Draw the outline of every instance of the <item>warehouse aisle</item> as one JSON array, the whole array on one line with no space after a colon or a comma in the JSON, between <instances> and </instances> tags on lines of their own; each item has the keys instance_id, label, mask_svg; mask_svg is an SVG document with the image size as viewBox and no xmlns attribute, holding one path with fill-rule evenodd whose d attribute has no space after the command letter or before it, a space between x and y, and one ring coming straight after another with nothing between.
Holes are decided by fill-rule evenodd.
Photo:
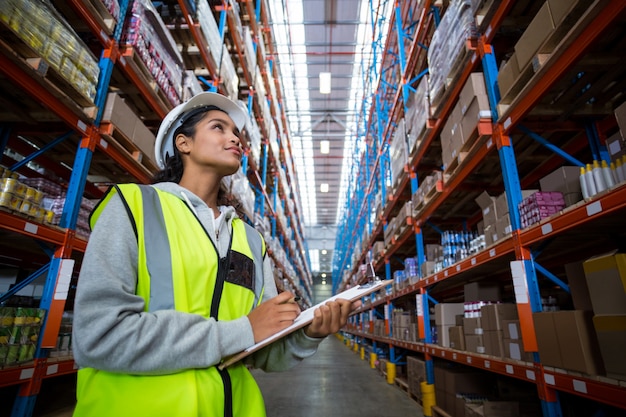
<instances>
[{"instance_id":1,"label":"warehouse aisle","mask_svg":"<svg viewBox=\"0 0 626 417\"><path fill-rule=\"evenodd\" d=\"M258 382L265 399L268 417L327 417L331 416L352 417L423 417L422 408L401 389L387 383L385 378L376 370L370 368L368 361L364 360L332 335L322 342L317 353L289 371L278 373L265 373L256 369L253 373Z\"/></svg>"},{"instance_id":2,"label":"warehouse aisle","mask_svg":"<svg viewBox=\"0 0 626 417\"><path fill-rule=\"evenodd\" d=\"M423 417L422 408L397 386L389 385L386 380L377 370L371 369L367 360L361 360L359 355L351 350L335 337L331 336L322 342L317 353L289 371L277 373L267 373L257 370L253 371L265 398L268 417L327 417L331 416L352 417ZM71 417L75 395L75 375L69 375L45 381L34 412L34 417Z\"/></svg>"}]
</instances>

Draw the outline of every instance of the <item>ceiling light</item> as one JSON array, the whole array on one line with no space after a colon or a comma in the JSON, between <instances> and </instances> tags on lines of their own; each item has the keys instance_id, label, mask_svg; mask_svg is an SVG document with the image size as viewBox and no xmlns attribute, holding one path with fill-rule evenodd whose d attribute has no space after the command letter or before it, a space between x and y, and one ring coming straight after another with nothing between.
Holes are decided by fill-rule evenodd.
<instances>
[{"instance_id":1,"label":"ceiling light","mask_svg":"<svg viewBox=\"0 0 626 417\"><path fill-rule=\"evenodd\" d=\"M326 273L322 273L321 276L322 278L326 278L327 274Z\"/></svg>"},{"instance_id":2,"label":"ceiling light","mask_svg":"<svg viewBox=\"0 0 626 417\"><path fill-rule=\"evenodd\" d=\"M331 92L331 73L329 72L320 72L319 74L319 78L320 94L330 94Z\"/></svg>"},{"instance_id":3,"label":"ceiling light","mask_svg":"<svg viewBox=\"0 0 626 417\"><path fill-rule=\"evenodd\" d=\"M325 249L324 249L321 251L322 255L326 255L327 254L327 250Z\"/></svg>"},{"instance_id":4,"label":"ceiling light","mask_svg":"<svg viewBox=\"0 0 626 417\"><path fill-rule=\"evenodd\" d=\"M326 280L322 280L322 285L326 285Z\"/></svg>"},{"instance_id":5,"label":"ceiling light","mask_svg":"<svg viewBox=\"0 0 626 417\"><path fill-rule=\"evenodd\" d=\"M328 140L322 140L320 143L320 152L323 154L329 154L329 145L330 145Z\"/></svg>"},{"instance_id":6,"label":"ceiling light","mask_svg":"<svg viewBox=\"0 0 626 417\"><path fill-rule=\"evenodd\" d=\"M320 186L320 191L323 193L327 193L329 190L329 184L327 183L322 183Z\"/></svg>"}]
</instances>

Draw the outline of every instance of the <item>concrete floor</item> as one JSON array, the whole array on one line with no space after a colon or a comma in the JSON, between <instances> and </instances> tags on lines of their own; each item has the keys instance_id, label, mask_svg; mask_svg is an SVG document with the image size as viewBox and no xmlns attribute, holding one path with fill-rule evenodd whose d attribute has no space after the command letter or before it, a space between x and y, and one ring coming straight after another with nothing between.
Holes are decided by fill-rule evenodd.
<instances>
[{"instance_id":1,"label":"concrete floor","mask_svg":"<svg viewBox=\"0 0 626 417\"><path fill-rule=\"evenodd\" d=\"M332 416L351 417L423 417L422 409L417 402L409 398L408 394L397 386L388 384L379 371L370 368L369 361L363 359L332 335L322 342L317 353L289 371L278 373L265 373L256 369L253 373L258 382L265 399L268 417L328 417Z\"/></svg>"},{"instance_id":2,"label":"concrete floor","mask_svg":"<svg viewBox=\"0 0 626 417\"><path fill-rule=\"evenodd\" d=\"M423 417L422 408L407 393L397 386L388 384L385 377L376 370L370 368L369 363L332 335L322 342L317 353L289 371L277 373L267 373L256 370L253 373L264 395L268 417L329 417L333 416L352 417ZM61 377L46 379L38 396L33 417L71 417L75 396L75 374ZM10 404L7 400L7 409L0 410L0 415L10 415Z\"/></svg>"}]
</instances>

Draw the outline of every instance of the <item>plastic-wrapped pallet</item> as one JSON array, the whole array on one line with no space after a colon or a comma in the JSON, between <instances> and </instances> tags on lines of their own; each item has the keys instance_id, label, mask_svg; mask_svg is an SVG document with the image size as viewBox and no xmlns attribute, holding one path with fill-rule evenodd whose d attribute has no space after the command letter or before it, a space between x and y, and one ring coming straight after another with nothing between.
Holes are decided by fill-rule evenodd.
<instances>
[{"instance_id":1,"label":"plastic-wrapped pallet","mask_svg":"<svg viewBox=\"0 0 626 417\"><path fill-rule=\"evenodd\" d=\"M146 67L171 104L176 105L181 102L183 77L183 69L182 58L172 37L160 16L150 1L146 0L134 0L127 15L123 30L122 43L132 45Z\"/></svg>"},{"instance_id":2,"label":"plastic-wrapped pallet","mask_svg":"<svg viewBox=\"0 0 626 417\"><path fill-rule=\"evenodd\" d=\"M428 51L428 61L430 77L430 100L433 105L438 105L444 94L449 82L462 68L457 64L466 51L465 44L466 40L474 36L476 31L472 0L453 0L444 15L432 38Z\"/></svg>"},{"instance_id":3,"label":"plastic-wrapped pallet","mask_svg":"<svg viewBox=\"0 0 626 417\"><path fill-rule=\"evenodd\" d=\"M412 153L414 149L418 147L425 131L428 119L431 115L430 109L429 92L429 77L426 73L420 81L414 93L410 95L406 117L406 129L408 144L408 151Z\"/></svg>"},{"instance_id":4,"label":"plastic-wrapped pallet","mask_svg":"<svg viewBox=\"0 0 626 417\"><path fill-rule=\"evenodd\" d=\"M407 162L408 156L406 137L405 122L403 117L398 123L393 139L390 145L389 152L391 163L392 185L395 186L402 175L403 169Z\"/></svg>"},{"instance_id":5,"label":"plastic-wrapped pallet","mask_svg":"<svg viewBox=\"0 0 626 417\"><path fill-rule=\"evenodd\" d=\"M249 118L246 124L246 130L248 134L249 143L248 144L250 150L250 154L256 165L259 166L260 157L261 153L261 134L257 123L255 118Z\"/></svg>"},{"instance_id":6,"label":"plastic-wrapped pallet","mask_svg":"<svg viewBox=\"0 0 626 417\"><path fill-rule=\"evenodd\" d=\"M197 4L197 18L205 38L211 54L215 62L218 63L222 49L218 46L223 44L220 34L218 26L209 5L207 1L199 1Z\"/></svg>"},{"instance_id":7,"label":"plastic-wrapped pallet","mask_svg":"<svg viewBox=\"0 0 626 417\"><path fill-rule=\"evenodd\" d=\"M230 54L229 53L227 48L224 44L222 47L222 54L217 62L219 70L220 78L226 90L228 97L234 100L238 100L238 94L239 78Z\"/></svg>"},{"instance_id":8,"label":"plastic-wrapped pallet","mask_svg":"<svg viewBox=\"0 0 626 417\"><path fill-rule=\"evenodd\" d=\"M254 74L257 61L256 56L252 35L252 31L250 27L244 25L243 30L244 56L245 61L247 69L250 74Z\"/></svg>"},{"instance_id":9,"label":"plastic-wrapped pallet","mask_svg":"<svg viewBox=\"0 0 626 417\"><path fill-rule=\"evenodd\" d=\"M80 94L93 102L96 92L96 86L99 75L99 69L97 61L89 49L64 19L47 0L1 0L0 5L0 18L20 39L45 60L47 64L51 67Z\"/></svg>"}]
</instances>

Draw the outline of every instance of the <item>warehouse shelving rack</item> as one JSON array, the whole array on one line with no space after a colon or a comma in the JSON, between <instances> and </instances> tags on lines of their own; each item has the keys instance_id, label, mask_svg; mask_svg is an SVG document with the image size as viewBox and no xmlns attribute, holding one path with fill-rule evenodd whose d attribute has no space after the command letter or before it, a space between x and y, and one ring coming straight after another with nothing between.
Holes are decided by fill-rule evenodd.
<instances>
[{"instance_id":1,"label":"warehouse shelving rack","mask_svg":"<svg viewBox=\"0 0 626 417\"><path fill-rule=\"evenodd\" d=\"M38 102L81 138L77 143L78 148L69 180L67 200L60 227L36 223L12 213L0 210L0 230L19 236L19 246L33 244L28 242L31 238L55 248L42 247L52 260L48 266L43 267L24 282L30 281L47 272L47 277L41 308L48 310L34 361L18 366L0 369L0 387L19 385L19 392L12 411L13 416L30 416L43 379L75 372L77 367L71 358L50 358L47 354L49 349L55 347L61 316L65 308L65 299L57 296L67 292L75 256L86 249L87 240L74 232L81 197L86 189L93 197L100 197L104 192L86 181L92 156L96 149L125 171L124 179L148 184L153 173L153 166L143 163L124 147L114 146L115 140L110 126L100 123L100 114L95 114L93 109L103 109L113 71L118 71L129 81L152 114L154 122L160 120L171 107L153 87L146 84L145 75L133 56L133 50L119 45L123 19L116 25L112 25L98 14L99 7L96 0L70 0L64 4L77 20L85 25L102 47L98 92L94 108L84 108L47 87L47 81L19 59L10 55L10 48L3 46L0 56L1 73ZM286 132L280 149L281 160L271 157L266 159L263 167L249 165L248 176L251 184L261 198L261 210L268 209L274 223L274 234L297 242L298 251L288 250L288 259L302 280L304 291L301 295L310 301L311 295L311 275L306 257L302 223L298 203L293 211L288 210L289 187L295 183L293 163L291 159L288 136ZM272 45L271 32L267 30L267 4L262 0L257 0L254 14L248 19L259 41ZM52 167L67 177L68 173L44 154L40 158L42 166ZM231 24L233 7L226 1L220 15ZM277 204L282 204L289 224L284 225L276 219ZM284 184L275 173L281 165L288 177L288 184ZM198 36L197 28L189 13L184 13L190 29ZM225 39L234 44L241 60L241 39ZM205 63L213 75L218 73L208 56L204 56ZM121 16L125 15L130 0L120 0ZM259 167L265 172L271 171L270 181L259 176ZM289 270L279 259L274 259L277 267L283 271ZM285 115L275 115L274 123L285 123ZM13 146L8 132L1 146ZM296 287L295 277L285 273L285 277ZM188 4L183 0L177 3L185 11ZM219 78L215 76L214 91L219 88ZM264 146L266 155L270 154L267 140ZM259 109L250 107L251 114L258 114ZM25 160L33 160L36 154L30 154ZM264 139L268 137L268 130L262 130ZM19 151L27 155L27 148L22 147ZM9 297L9 293L0 295L3 300ZM250 10L251 2L246 2L246 10ZM287 235L287 227L291 227L292 234ZM57 138L54 142L61 142L66 138ZM224 39L224 25L222 25L222 39ZM253 85L248 83L252 95ZM31 172L24 166L23 172ZM22 256L32 255L26 251ZM262 82L269 83L265 76ZM262 65L266 57L259 61ZM19 247L14 252L19 255Z\"/></svg>"},{"instance_id":2,"label":"warehouse shelving rack","mask_svg":"<svg viewBox=\"0 0 626 417\"><path fill-rule=\"evenodd\" d=\"M399 363L394 348L423 353L426 360L428 383L433 383L432 358L436 357L533 383L537 388L545 416L561 415L558 392L565 392L620 408L626 408L624 383L600 376L587 376L542 366L535 356L535 363L521 362L444 348L432 344L430 339L428 305L435 301L430 290L436 287L440 294L452 294L455 286L491 271L506 275L511 262L522 264L527 275L513 284L527 287L529 301L518 306L525 349L536 352L536 341L531 313L541 310L537 270L558 285L563 283L535 259L547 242L557 238L572 240L572 232L584 233L595 227L602 228L624 215L626 190L623 185L569 208L558 215L520 231L519 213L511 212L512 235L478 253L391 294L391 290L365 307L348 328L348 332L365 344L370 340L376 353L378 343L389 346L389 361ZM483 34L473 41L453 88L439 107L437 118L429 121L428 131L417 150L410 156L405 177L384 204L381 215L374 225L360 230L373 230L362 250L358 246L350 245L342 249L342 268L349 264L347 253L357 258L350 271L354 277L358 265L375 258L370 251L401 202L407 200L406 191L410 186L412 194L417 188L416 172L427 163L431 148L451 111L461 87L481 62L492 108L492 120L481 120L477 127L482 138L470 151L470 155L439 187L435 196L414 216L407 219L407 226L386 249L381 259L376 260L376 268L390 278L390 264L401 255L411 254L423 262L423 228L435 228L430 219L440 212L452 195L462 190L470 177L480 166L495 162L494 154L501 163L508 200L514 203L521 201L520 188L533 183L562 164L557 158L551 158L541 167L520 180L517 168L516 154L513 150L511 136L522 131L528 134L532 130L521 127L530 112L568 70L583 57L624 12L625 5L617 1L594 1L516 99L507 106L498 108L499 92L496 85L497 71L495 56L491 45L503 20L513 10L514 2L502 1L490 10L488 23L481 27ZM405 302L415 296L420 342L412 343L391 338L375 336L365 331L366 325L372 330L371 311L383 309L387 334L391 335L389 318L395 302ZM428 25L434 23L424 19L431 7L431 2L424 2L424 8L418 21L407 21L406 26L428 31ZM558 155L572 161L566 154L582 152L584 140L570 142ZM414 35L409 57L399 52L401 69L408 68L403 62L415 62L418 51L413 49L420 38ZM591 125L601 134L616 126L610 116ZM407 74L401 71L403 88L407 88L408 80L423 68L416 66ZM580 132L582 126L565 123L557 123L557 129ZM556 251L551 247L553 254L545 259L554 267L554 259L567 255L567 250ZM371 203L365 200L362 207L347 206L358 217ZM389 107L395 110L401 97L396 96ZM397 6L396 18L409 15ZM400 39L403 25L397 23L395 30ZM390 126L395 121L391 111L387 116ZM590 140L592 146L598 143L596 132ZM348 282L337 282L335 286L342 288ZM416 246L409 243L414 235ZM590 249L588 244L580 252Z\"/></svg>"}]
</instances>

